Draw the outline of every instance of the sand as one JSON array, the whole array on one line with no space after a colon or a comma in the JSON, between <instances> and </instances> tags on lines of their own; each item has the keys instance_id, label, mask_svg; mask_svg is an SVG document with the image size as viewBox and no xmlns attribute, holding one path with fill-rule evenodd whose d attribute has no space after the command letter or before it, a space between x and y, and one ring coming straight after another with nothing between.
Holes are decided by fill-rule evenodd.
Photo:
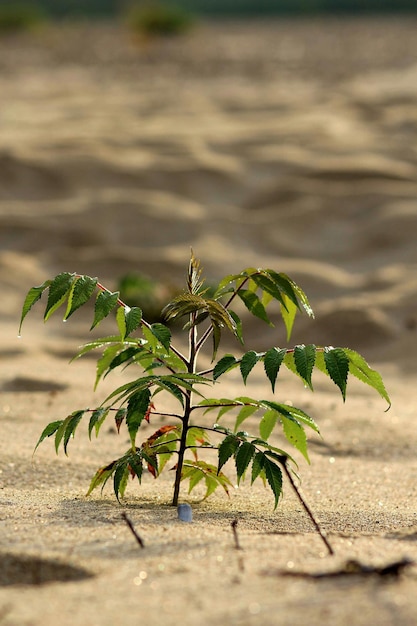
<instances>
[{"instance_id":1,"label":"sand","mask_svg":"<svg viewBox=\"0 0 417 626\"><path fill-rule=\"evenodd\" d=\"M397 578L357 575L320 578L284 575L335 572L351 558L373 568L406 558L417 559L415 424L416 387L417 219L417 67L416 18L203 24L184 40L140 41L116 25L68 25L0 40L0 410L1 429L0 450L0 623L5 626L98 625L153 623L260 625L349 624L412 625L417 612L416 569L408 566ZM193 524L181 523L171 505L173 474L167 470L157 483L147 474L141 487L129 486L122 508L109 490L84 498L92 474L127 446L110 427L91 443L80 427L66 457L46 441L32 458L34 446L45 424L84 406L96 406L129 372L116 375L93 392L95 365L91 357L68 364L78 345L88 339L86 317L79 312L64 327L58 318L43 325L41 307L35 308L17 339L20 310L27 289L64 270L92 274L112 289L127 271L138 271L172 287L182 286L191 246L200 259L210 282L249 266L268 267L289 273L308 293L316 315L315 322L300 316L291 341L353 347L381 372L392 400L391 410L372 389L353 382L345 404L329 381L317 375L314 395L288 374L282 376L274 396L281 401L291 400L317 419L323 438L310 436L311 466L298 457L303 493L327 533L336 554L330 557L288 484L276 512L271 493L255 482L202 502L200 491L181 497L193 507ZM244 315L246 346L259 350L287 343L280 323L272 330ZM261 369L251 375L250 394L255 397L273 397ZM233 374L223 382L223 394L249 393ZM141 549L120 515L125 510L146 545ZM230 522L236 519L241 550L236 550Z\"/></svg>"}]
</instances>

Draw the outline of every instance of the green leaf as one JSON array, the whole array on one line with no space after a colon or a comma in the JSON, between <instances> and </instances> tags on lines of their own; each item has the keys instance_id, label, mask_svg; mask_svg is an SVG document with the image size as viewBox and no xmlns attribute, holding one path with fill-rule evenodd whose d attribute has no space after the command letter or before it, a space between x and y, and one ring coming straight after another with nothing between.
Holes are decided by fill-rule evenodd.
<instances>
[{"instance_id":1,"label":"green leaf","mask_svg":"<svg viewBox=\"0 0 417 626\"><path fill-rule=\"evenodd\" d=\"M103 407L94 410L91 414L89 422L88 431L89 438L91 441L91 435L94 427L95 431L97 437L98 436L100 428L102 424L107 416L109 412L109 408Z\"/></svg>"},{"instance_id":2,"label":"green leaf","mask_svg":"<svg viewBox=\"0 0 417 626\"><path fill-rule=\"evenodd\" d=\"M64 303L71 290L72 284L77 278L75 274L65 272L56 276L50 284L47 303L44 315L44 320L47 321L52 314Z\"/></svg>"},{"instance_id":3,"label":"green leaf","mask_svg":"<svg viewBox=\"0 0 417 626\"><path fill-rule=\"evenodd\" d=\"M87 410L85 409L81 410L74 411L71 415L69 420L66 426L63 441L64 448L64 452L67 456L67 448L69 440L74 434L77 427L81 419Z\"/></svg>"},{"instance_id":4,"label":"green leaf","mask_svg":"<svg viewBox=\"0 0 417 626\"><path fill-rule=\"evenodd\" d=\"M281 306L281 315L283 319L286 328L287 334L287 341L289 341L291 336L294 323L295 319L298 309L296 305L285 295L283 297L284 305Z\"/></svg>"},{"instance_id":5,"label":"green leaf","mask_svg":"<svg viewBox=\"0 0 417 626\"><path fill-rule=\"evenodd\" d=\"M96 389L101 378L109 369L110 365L115 357L115 355L119 352L120 348L120 343L115 345L111 345L103 351L102 356L98 360L96 366L96 378L94 386L94 389Z\"/></svg>"},{"instance_id":6,"label":"green leaf","mask_svg":"<svg viewBox=\"0 0 417 626\"><path fill-rule=\"evenodd\" d=\"M164 325L160 323L155 323L151 325L150 329L153 334L158 340L161 344L166 350L168 352L170 348L171 338L171 333L169 329Z\"/></svg>"},{"instance_id":7,"label":"green leaf","mask_svg":"<svg viewBox=\"0 0 417 626\"><path fill-rule=\"evenodd\" d=\"M142 310L138 307L131 307L124 306L125 313L126 329L126 337L136 330L139 326L142 319Z\"/></svg>"},{"instance_id":8,"label":"green leaf","mask_svg":"<svg viewBox=\"0 0 417 626\"><path fill-rule=\"evenodd\" d=\"M141 454L135 453L137 454L133 454L128 458L129 466L130 470L135 474L138 479L139 483L141 483L142 476L143 472L143 461L140 455Z\"/></svg>"},{"instance_id":9,"label":"green leaf","mask_svg":"<svg viewBox=\"0 0 417 626\"><path fill-rule=\"evenodd\" d=\"M217 473L219 473L221 469L230 458L234 455L236 451L239 446L239 440L236 436L232 435L227 435L220 444L218 448L218 466Z\"/></svg>"},{"instance_id":10,"label":"green leaf","mask_svg":"<svg viewBox=\"0 0 417 626\"><path fill-rule=\"evenodd\" d=\"M264 368L267 376L271 383L272 391L275 392L275 386L280 367L284 358L286 354L286 350L284 349L274 347L267 351L264 358Z\"/></svg>"},{"instance_id":11,"label":"green leaf","mask_svg":"<svg viewBox=\"0 0 417 626\"><path fill-rule=\"evenodd\" d=\"M235 336L242 345L244 344L243 335L243 331L242 322L240 318L234 311L230 310L229 309L229 314L233 321L235 328L234 334Z\"/></svg>"},{"instance_id":12,"label":"green leaf","mask_svg":"<svg viewBox=\"0 0 417 626\"><path fill-rule=\"evenodd\" d=\"M42 285L31 288L28 293L23 304L21 318L19 328L19 336L20 334L23 322L26 316L35 303L41 298L43 292L50 286L51 282L50 280L46 280Z\"/></svg>"},{"instance_id":13,"label":"green leaf","mask_svg":"<svg viewBox=\"0 0 417 626\"><path fill-rule=\"evenodd\" d=\"M315 345L306 345L301 344L294 348L294 362L298 373L303 380L304 380L311 390L313 390L312 382L311 378L316 356L316 349Z\"/></svg>"},{"instance_id":14,"label":"green leaf","mask_svg":"<svg viewBox=\"0 0 417 626\"><path fill-rule=\"evenodd\" d=\"M271 401L266 400L262 400L260 403L262 406L270 408L280 413L288 414L298 421L310 427L314 432L319 433L318 427L314 420L307 414L299 408L286 404L278 403Z\"/></svg>"},{"instance_id":15,"label":"green leaf","mask_svg":"<svg viewBox=\"0 0 417 626\"><path fill-rule=\"evenodd\" d=\"M281 469L266 456L266 453L264 453L264 458L262 464L262 468L265 472L266 478L271 488L275 498L275 503L274 507L276 510L282 491L282 474Z\"/></svg>"},{"instance_id":16,"label":"green leaf","mask_svg":"<svg viewBox=\"0 0 417 626\"><path fill-rule=\"evenodd\" d=\"M120 502L120 498L123 498L127 484L129 473L128 464L126 460L117 464L114 474L113 482L114 492L118 501Z\"/></svg>"},{"instance_id":17,"label":"green leaf","mask_svg":"<svg viewBox=\"0 0 417 626\"><path fill-rule=\"evenodd\" d=\"M62 426L64 420L58 420L48 424L44 429L34 449L34 454L40 444L46 438L50 437L56 433L58 429Z\"/></svg>"},{"instance_id":18,"label":"green leaf","mask_svg":"<svg viewBox=\"0 0 417 626\"><path fill-rule=\"evenodd\" d=\"M120 334L120 340L124 341L127 336L139 327L140 323L142 319L142 310L138 307L133 307L131 308L125 305L126 306L119 306L116 315L116 319Z\"/></svg>"},{"instance_id":19,"label":"green leaf","mask_svg":"<svg viewBox=\"0 0 417 626\"><path fill-rule=\"evenodd\" d=\"M257 452L253 458L252 466L251 479L251 485L255 481L258 476L260 476L263 471L264 465L264 457L265 459L264 453L259 451L260 452Z\"/></svg>"},{"instance_id":20,"label":"green leaf","mask_svg":"<svg viewBox=\"0 0 417 626\"><path fill-rule=\"evenodd\" d=\"M66 312L64 318L66 320L78 309L88 301L94 293L97 283L97 278L92 278L88 276L78 276L73 282L68 297L68 303Z\"/></svg>"},{"instance_id":21,"label":"green leaf","mask_svg":"<svg viewBox=\"0 0 417 626\"><path fill-rule=\"evenodd\" d=\"M110 312L114 309L118 302L119 292L112 293L107 291L99 291L96 299L95 306L95 310L94 319L90 330L96 327L104 318L108 316Z\"/></svg>"},{"instance_id":22,"label":"green leaf","mask_svg":"<svg viewBox=\"0 0 417 626\"><path fill-rule=\"evenodd\" d=\"M234 427L234 432L237 432L242 423L254 413L259 409L258 405L244 405L238 413Z\"/></svg>"},{"instance_id":23,"label":"green leaf","mask_svg":"<svg viewBox=\"0 0 417 626\"><path fill-rule=\"evenodd\" d=\"M271 278L263 271L259 269L259 272L252 275L252 280L263 290L270 296L282 304L284 304L280 290Z\"/></svg>"},{"instance_id":24,"label":"green leaf","mask_svg":"<svg viewBox=\"0 0 417 626\"><path fill-rule=\"evenodd\" d=\"M342 394L343 399L345 402L348 373L349 371L349 360L343 349L337 348L325 347L323 355L327 371L330 377L339 388Z\"/></svg>"},{"instance_id":25,"label":"green leaf","mask_svg":"<svg viewBox=\"0 0 417 626\"><path fill-rule=\"evenodd\" d=\"M135 442L137 432L148 410L151 395L148 388L136 392L131 395L128 401L126 421L133 451L136 449Z\"/></svg>"},{"instance_id":26,"label":"green leaf","mask_svg":"<svg viewBox=\"0 0 417 626\"><path fill-rule=\"evenodd\" d=\"M344 347L344 351L349 360L349 372L363 382L369 385L377 391L382 398L386 400L390 407L391 405L390 398L386 390L380 374L376 370L371 369L363 357L353 350Z\"/></svg>"},{"instance_id":27,"label":"green leaf","mask_svg":"<svg viewBox=\"0 0 417 626\"><path fill-rule=\"evenodd\" d=\"M249 290L239 289L238 295L241 299L247 308L252 314L268 324L272 326L265 309L259 298L256 294Z\"/></svg>"},{"instance_id":28,"label":"green leaf","mask_svg":"<svg viewBox=\"0 0 417 626\"><path fill-rule=\"evenodd\" d=\"M246 384L247 378L249 374L260 358L259 354L253 350L250 350L244 354L241 360L240 365L240 369L244 384Z\"/></svg>"},{"instance_id":29,"label":"green leaf","mask_svg":"<svg viewBox=\"0 0 417 626\"><path fill-rule=\"evenodd\" d=\"M287 439L296 449L300 451L309 464L309 460L307 448L307 438L303 427L293 416L290 412L285 413L282 409L280 412L280 417L283 427L284 433Z\"/></svg>"},{"instance_id":30,"label":"green leaf","mask_svg":"<svg viewBox=\"0 0 417 626\"><path fill-rule=\"evenodd\" d=\"M271 434L275 426L278 419L278 415L275 409L268 409L264 414L261 419L259 424L259 428L260 436L265 440L267 440Z\"/></svg>"},{"instance_id":31,"label":"green leaf","mask_svg":"<svg viewBox=\"0 0 417 626\"><path fill-rule=\"evenodd\" d=\"M126 364L139 354L144 351L142 347L130 346L124 350L123 350L116 355L108 365L106 375L110 373L110 371L121 365Z\"/></svg>"},{"instance_id":32,"label":"green leaf","mask_svg":"<svg viewBox=\"0 0 417 626\"><path fill-rule=\"evenodd\" d=\"M200 481L197 473L201 473L204 478L206 486L206 492L203 499L205 499L211 495L219 485L222 487L229 496L229 486L233 486L230 481L222 472L217 473L217 468L213 465L200 460L198 461L190 461L188 460L184 462L181 480L190 479L190 484L192 479L192 486L190 490Z\"/></svg>"},{"instance_id":33,"label":"green leaf","mask_svg":"<svg viewBox=\"0 0 417 626\"><path fill-rule=\"evenodd\" d=\"M237 360L234 356L230 354L226 354L217 362L214 368L213 373L213 380L217 380L221 375L233 368L237 366L239 362Z\"/></svg>"},{"instance_id":34,"label":"green leaf","mask_svg":"<svg viewBox=\"0 0 417 626\"><path fill-rule=\"evenodd\" d=\"M245 441L240 446L237 451L235 456L235 460L237 475L237 481L239 485L240 481L256 452L256 448L251 442Z\"/></svg>"}]
</instances>

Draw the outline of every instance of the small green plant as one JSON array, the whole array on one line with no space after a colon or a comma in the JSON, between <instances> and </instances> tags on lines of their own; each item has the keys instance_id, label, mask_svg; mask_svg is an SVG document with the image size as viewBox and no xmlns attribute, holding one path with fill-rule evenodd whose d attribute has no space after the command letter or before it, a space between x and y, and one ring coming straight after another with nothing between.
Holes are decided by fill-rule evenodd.
<instances>
[{"instance_id":1,"label":"small green plant","mask_svg":"<svg viewBox=\"0 0 417 626\"><path fill-rule=\"evenodd\" d=\"M30 30L46 18L40 7L29 3L9 2L0 6L0 34L12 33Z\"/></svg>"},{"instance_id":2,"label":"small green plant","mask_svg":"<svg viewBox=\"0 0 417 626\"><path fill-rule=\"evenodd\" d=\"M136 33L149 36L174 36L182 34L189 30L193 22L191 15L183 9L173 4L158 2L148 2L144 4L134 4L127 13L127 22L131 30Z\"/></svg>"},{"instance_id":3,"label":"small green plant","mask_svg":"<svg viewBox=\"0 0 417 626\"><path fill-rule=\"evenodd\" d=\"M217 357L223 331L229 331L243 346L242 324L234 305L241 300L252 315L272 326L266 309L271 302L277 303L289 339L297 312L302 311L314 316L305 292L285 274L268 269L250 268L221 280L214 293L205 291L200 262L191 254L186 289L165 306L163 313L166 320L185 318L184 330L188 336L188 354L183 354L172 342L171 332L165 324L145 321L140 307L129 307L119 298L119 293L109 291L94 278L73 273L63 273L29 290L23 305L20 327L28 313L44 292L48 292L44 316L45 322L65 303L64 321L95 296L92 330L114 309L118 331L115 335L93 340L82 347L74 359L95 350L101 351L97 363L95 385L116 368L129 366L140 371L137 377L115 389L98 407L77 409L65 418L49 423L42 432L35 448L48 437L54 437L56 452L62 446L66 455L69 443L82 419L88 416L88 436L98 435L105 420L111 416L118 432L126 428L130 441L129 448L118 458L106 463L93 477L87 494L112 479L114 492L118 500L123 497L130 477L140 482L145 471L157 478L169 463L175 470L173 504L178 505L181 481L188 481L189 493L203 480L206 498L220 486L227 494L232 483L224 472L225 465L233 459L238 483L248 474L251 482L260 479L271 488L276 508L280 498L284 474L296 489L291 473L297 464L289 452L273 444L269 439L278 426L284 439L309 462L305 428L319 432L316 422L301 409L275 400L253 398L248 396L212 398L207 396L206 390L216 386L218 380L237 367L245 385L254 367L261 362L273 393L282 365L300 378L304 385L313 390L312 374L315 367L335 383L345 401L349 373L372 387L389 403L389 398L380 375L355 351L348 348L299 345L292 348L274 347L262 352L250 350L237 357L230 353ZM158 395L168 393L177 409L169 413L157 411ZM159 420L155 433L138 442L141 424ZM211 366L202 370L199 364L201 351L210 346ZM255 434L249 434L242 428L250 416L258 418ZM202 458L209 450L214 451L217 461L213 464Z\"/></svg>"}]
</instances>

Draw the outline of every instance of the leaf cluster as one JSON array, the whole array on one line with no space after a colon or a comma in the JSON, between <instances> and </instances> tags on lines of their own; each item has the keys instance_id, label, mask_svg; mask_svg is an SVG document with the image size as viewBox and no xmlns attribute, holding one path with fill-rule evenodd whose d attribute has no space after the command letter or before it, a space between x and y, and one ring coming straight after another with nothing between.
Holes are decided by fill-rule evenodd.
<instances>
[{"instance_id":1,"label":"leaf cluster","mask_svg":"<svg viewBox=\"0 0 417 626\"><path fill-rule=\"evenodd\" d=\"M113 390L98 407L75 410L63 419L49 423L41 434L34 450L47 438L53 438L56 452L62 447L65 455L80 423L84 420L89 438L98 437L105 419L112 419L118 433L125 430L130 445L121 457L103 465L93 477L87 494L99 487L103 488L111 478L117 499L123 498L130 477L140 483L145 471L156 479L171 459L175 473L174 504L178 501L180 482L188 481L189 493L199 484L205 485L205 498L221 487L227 495L233 482L224 473L224 465L233 463L238 485L249 473L251 485L257 478L270 488L277 506L282 492L283 466L288 476L287 461L297 468L296 461L288 452L272 443L271 438L281 438L309 462L307 431L320 433L316 422L301 409L286 403L243 396L232 398L214 398L205 396L207 388L216 385L222 377L237 367L246 386L253 369L260 362L274 394L280 371L284 367L313 392L313 374L317 370L329 378L336 386L345 400L350 375L371 387L389 403L389 397L379 374L369 366L361 355L349 348L300 344L294 347L272 347L265 352L248 351L238 356L228 353L216 359L223 331L230 332L240 344L244 345L241 320L234 307L240 301L253 316L264 323L273 326L270 303L275 302L289 339L297 313L303 312L312 317L313 312L304 291L285 274L270 269L248 268L238 274L226 276L213 291L205 288L200 262L191 254L185 290L170 301L162 312L166 320L184 318L183 328L188 334L188 357L172 343L171 330L161 322L151 323L144 319L140 307L125 305L118 292L112 292L99 283L97 278L65 272L29 290L22 308L20 328L32 307L46 294L44 317L45 322L62 307L64 320L68 319L81 307L91 300L95 303L91 331L113 312L118 332L113 335L92 340L80 348L74 359L94 351L98 351L95 384L118 368L135 367L139 374ZM199 369L198 355L210 337L212 366L205 370ZM156 409L160 393L171 396L177 412L161 413ZM153 435L140 439L141 425L155 420L159 423ZM217 452L217 465L199 457L208 448ZM250 436L241 426L250 418L257 424L257 431ZM216 422L214 426L203 416L214 411Z\"/></svg>"}]
</instances>

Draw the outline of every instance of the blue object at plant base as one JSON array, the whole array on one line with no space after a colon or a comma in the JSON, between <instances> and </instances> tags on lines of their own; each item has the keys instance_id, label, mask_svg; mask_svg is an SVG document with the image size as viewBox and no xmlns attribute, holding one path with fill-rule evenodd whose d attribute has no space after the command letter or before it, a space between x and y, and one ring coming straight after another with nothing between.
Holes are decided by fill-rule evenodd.
<instances>
[{"instance_id":1,"label":"blue object at plant base","mask_svg":"<svg viewBox=\"0 0 417 626\"><path fill-rule=\"evenodd\" d=\"M192 509L190 505L188 504L179 504L177 508L179 521L180 520L184 522L192 522Z\"/></svg>"}]
</instances>

